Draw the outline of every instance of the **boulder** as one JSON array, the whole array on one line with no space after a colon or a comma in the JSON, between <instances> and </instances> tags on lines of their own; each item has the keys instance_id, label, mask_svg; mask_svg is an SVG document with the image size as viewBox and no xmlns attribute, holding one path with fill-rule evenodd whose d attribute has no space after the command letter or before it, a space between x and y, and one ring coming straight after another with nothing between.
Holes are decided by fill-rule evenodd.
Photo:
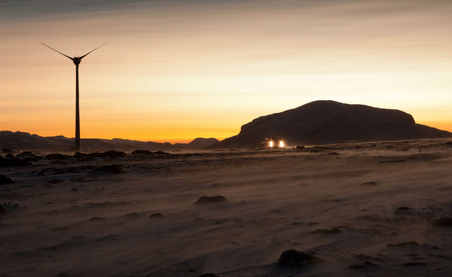
<instances>
[{"instance_id":1,"label":"boulder","mask_svg":"<svg viewBox=\"0 0 452 277\"><path fill-rule=\"evenodd\" d=\"M101 153L101 157L107 157L107 156L113 159L115 158L124 157L126 156L126 153L124 152L112 150L111 150L109 151L108 151Z\"/></svg>"},{"instance_id":2,"label":"boulder","mask_svg":"<svg viewBox=\"0 0 452 277\"><path fill-rule=\"evenodd\" d=\"M217 195L213 196L203 196L198 199L194 204L204 204L219 203L226 202L227 200L224 196L220 195Z\"/></svg>"},{"instance_id":3,"label":"boulder","mask_svg":"<svg viewBox=\"0 0 452 277\"><path fill-rule=\"evenodd\" d=\"M282 253L278 261L278 265L294 268L299 268L304 267L312 263L313 263L316 258L313 255L309 254L299 251L291 249L292 250L287 250Z\"/></svg>"},{"instance_id":4,"label":"boulder","mask_svg":"<svg viewBox=\"0 0 452 277\"><path fill-rule=\"evenodd\" d=\"M0 174L0 185L7 185L12 184L15 182L12 179L4 175Z\"/></svg>"},{"instance_id":5,"label":"boulder","mask_svg":"<svg viewBox=\"0 0 452 277\"><path fill-rule=\"evenodd\" d=\"M435 219L430 223L434 226L439 227L452 227L452 218L450 217L443 217Z\"/></svg>"},{"instance_id":6,"label":"boulder","mask_svg":"<svg viewBox=\"0 0 452 277\"><path fill-rule=\"evenodd\" d=\"M165 216L163 214L159 213L156 213L152 214L148 217L151 218L164 218Z\"/></svg>"},{"instance_id":7,"label":"boulder","mask_svg":"<svg viewBox=\"0 0 452 277\"><path fill-rule=\"evenodd\" d=\"M2 152L5 154L10 154L14 153L14 151L8 148L2 148Z\"/></svg>"},{"instance_id":8,"label":"boulder","mask_svg":"<svg viewBox=\"0 0 452 277\"><path fill-rule=\"evenodd\" d=\"M62 154L56 153L52 153L54 154L48 154L45 158L45 159L50 160L65 160L69 159L69 156Z\"/></svg>"},{"instance_id":9,"label":"boulder","mask_svg":"<svg viewBox=\"0 0 452 277\"><path fill-rule=\"evenodd\" d=\"M318 229L314 231L311 231L311 234L337 234L341 233L341 230L338 228L333 228L331 229Z\"/></svg>"}]
</instances>

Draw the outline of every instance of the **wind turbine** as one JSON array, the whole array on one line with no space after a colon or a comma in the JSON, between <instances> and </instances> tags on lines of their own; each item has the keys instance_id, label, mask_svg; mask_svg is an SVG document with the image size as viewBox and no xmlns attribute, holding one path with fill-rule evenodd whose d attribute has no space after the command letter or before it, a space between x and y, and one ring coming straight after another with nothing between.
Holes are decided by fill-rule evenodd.
<instances>
[{"instance_id":1,"label":"wind turbine","mask_svg":"<svg viewBox=\"0 0 452 277\"><path fill-rule=\"evenodd\" d=\"M80 137L80 122L79 101L79 63L80 65L82 59L97 49L104 45L108 43L108 42L105 43L99 46L82 56L78 57L71 57L43 43L42 44L47 47L68 58L71 59L76 66L76 128L75 147L75 151L78 152L80 151L80 144L81 146Z\"/></svg>"}]
</instances>

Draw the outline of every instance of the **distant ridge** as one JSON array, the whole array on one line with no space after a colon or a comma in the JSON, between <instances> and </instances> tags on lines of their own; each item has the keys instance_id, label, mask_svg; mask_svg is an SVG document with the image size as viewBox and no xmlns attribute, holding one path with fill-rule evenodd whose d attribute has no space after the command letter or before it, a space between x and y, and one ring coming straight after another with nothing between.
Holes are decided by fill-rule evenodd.
<instances>
[{"instance_id":1,"label":"distant ridge","mask_svg":"<svg viewBox=\"0 0 452 277\"><path fill-rule=\"evenodd\" d=\"M105 139L82 139L82 152L88 152L112 150L132 151L137 149L144 150L165 150L188 149L201 149L212 145L219 142L217 139L211 138L197 138L188 144L180 143L173 144L167 143L146 142L116 138L111 140ZM0 131L0 148L7 148L17 152L28 150L45 151L59 151L57 152L73 151L74 142L74 138L69 138L62 136L56 136L44 137L34 134L23 132Z\"/></svg>"},{"instance_id":2,"label":"distant ridge","mask_svg":"<svg viewBox=\"0 0 452 277\"><path fill-rule=\"evenodd\" d=\"M280 136L286 141L287 145L314 145L340 143L355 141L377 141L388 140L445 138L452 137L452 133L423 125L416 124L414 118L409 114L399 110L377 108L364 105L353 105L341 103L334 101L314 101L294 109L257 118L242 126L239 134L224 140L213 146L217 148L244 148L260 146L261 141L267 136Z\"/></svg>"}]
</instances>

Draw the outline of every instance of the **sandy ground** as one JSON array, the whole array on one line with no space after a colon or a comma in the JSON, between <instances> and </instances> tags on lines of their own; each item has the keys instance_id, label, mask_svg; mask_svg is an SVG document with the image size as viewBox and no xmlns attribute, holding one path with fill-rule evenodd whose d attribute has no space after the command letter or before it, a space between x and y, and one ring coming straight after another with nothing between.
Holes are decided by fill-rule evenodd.
<instances>
[{"instance_id":1,"label":"sandy ground","mask_svg":"<svg viewBox=\"0 0 452 277\"><path fill-rule=\"evenodd\" d=\"M0 203L20 204L18 209L6 207L9 213L0 216L0 276L146 276L150 277L197 276L208 272L227 277L258 276L452 276L452 227L432 225L436 218L452 216L452 143L446 140L408 141L333 145L319 148L291 149L272 151L217 151L188 154L175 152L170 155L139 155L113 159L103 158L83 162L73 159L60 162L45 160L34 162L33 166L0 168L0 173L14 179L14 184L0 186ZM320 261L298 269L277 264L282 251L294 249L314 255ZM125 174L89 173L96 167L110 164L121 165ZM227 198L226 203L194 204L200 197L221 195Z\"/></svg>"}]
</instances>

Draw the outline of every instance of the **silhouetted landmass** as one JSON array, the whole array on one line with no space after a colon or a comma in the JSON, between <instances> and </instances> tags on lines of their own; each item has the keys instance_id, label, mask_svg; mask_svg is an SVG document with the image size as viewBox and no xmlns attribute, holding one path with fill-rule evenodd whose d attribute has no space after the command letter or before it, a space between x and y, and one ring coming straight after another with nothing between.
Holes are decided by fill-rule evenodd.
<instances>
[{"instance_id":1,"label":"silhouetted landmass","mask_svg":"<svg viewBox=\"0 0 452 277\"><path fill-rule=\"evenodd\" d=\"M398 110L375 108L370 106L345 104L333 101L315 101L291 110L260 117L242 126L239 134L224 140L213 147L220 148L237 148L258 147L265 137L277 136L281 137L286 141L286 145L313 145L352 142L377 141L412 139L427 139L452 137L452 133L423 125L416 124L414 118L409 114Z\"/></svg>"},{"instance_id":2,"label":"silhouetted landmass","mask_svg":"<svg viewBox=\"0 0 452 277\"><path fill-rule=\"evenodd\" d=\"M217 139L211 138L197 138L188 144L178 143L174 144L168 143L146 142L116 138L112 140L104 139L82 139L82 151L87 152L104 151L112 149L126 151L131 151L139 149L156 151L157 150L193 149L200 149L208 147L219 142ZM74 146L74 138L69 138L62 136L43 137L38 135L22 132L0 131L0 147L7 150L7 153L16 153L27 150L42 151L52 151L59 152L70 151Z\"/></svg>"}]
</instances>

